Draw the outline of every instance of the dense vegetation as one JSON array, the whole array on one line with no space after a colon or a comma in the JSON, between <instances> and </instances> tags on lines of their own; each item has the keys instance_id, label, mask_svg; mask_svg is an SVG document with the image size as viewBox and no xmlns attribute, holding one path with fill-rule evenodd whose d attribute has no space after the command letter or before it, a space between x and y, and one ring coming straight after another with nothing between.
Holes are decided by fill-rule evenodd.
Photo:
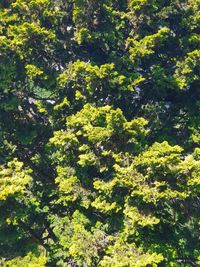
<instances>
[{"instance_id":1,"label":"dense vegetation","mask_svg":"<svg viewBox=\"0 0 200 267\"><path fill-rule=\"evenodd\" d=\"M67 266L94 267L190 266L197 266L200 259L199 235L200 143L200 0L2 0L0 4L0 203L0 266L21 267Z\"/></svg>"}]
</instances>

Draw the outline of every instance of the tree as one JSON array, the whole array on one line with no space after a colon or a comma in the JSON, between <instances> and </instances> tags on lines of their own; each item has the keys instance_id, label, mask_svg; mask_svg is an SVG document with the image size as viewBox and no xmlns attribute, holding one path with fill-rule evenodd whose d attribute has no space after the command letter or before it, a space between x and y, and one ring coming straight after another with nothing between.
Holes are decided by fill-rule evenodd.
<instances>
[{"instance_id":1,"label":"tree","mask_svg":"<svg viewBox=\"0 0 200 267\"><path fill-rule=\"evenodd\" d=\"M199 96L200 46L199 32L200 12L200 0L128 0L124 1L98 0L5 0L0 3L0 149L0 203L1 207L0 232L0 257L2 266L108 266L112 267L175 266L197 266L200 258L199 238L200 138L200 100Z\"/></svg>"}]
</instances>

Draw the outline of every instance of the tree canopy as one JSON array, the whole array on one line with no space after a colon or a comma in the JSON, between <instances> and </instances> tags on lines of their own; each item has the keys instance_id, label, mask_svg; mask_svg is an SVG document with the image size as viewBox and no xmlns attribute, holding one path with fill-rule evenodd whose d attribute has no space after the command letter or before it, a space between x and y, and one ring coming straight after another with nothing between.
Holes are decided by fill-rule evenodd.
<instances>
[{"instance_id":1,"label":"tree canopy","mask_svg":"<svg viewBox=\"0 0 200 267\"><path fill-rule=\"evenodd\" d=\"M200 0L25 0L5 0L0 2L0 212L0 266L21 267L69 266L74 267L162 267L197 266L200 262L199 223L200 205L200 11Z\"/></svg>"}]
</instances>

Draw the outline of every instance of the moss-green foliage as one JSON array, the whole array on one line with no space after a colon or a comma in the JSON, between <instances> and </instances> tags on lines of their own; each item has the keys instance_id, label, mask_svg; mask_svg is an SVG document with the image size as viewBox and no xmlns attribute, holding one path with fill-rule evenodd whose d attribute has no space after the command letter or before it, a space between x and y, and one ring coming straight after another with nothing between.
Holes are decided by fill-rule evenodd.
<instances>
[{"instance_id":1,"label":"moss-green foliage","mask_svg":"<svg viewBox=\"0 0 200 267\"><path fill-rule=\"evenodd\" d=\"M200 0L185 1L179 0L115 0L5 0L0 2L0 211L0 266L49 267L97 267L159 267L198 266L200 259L199 234L200 146L200 99L199 95L200 45L199 27L200 19Z\"/></svg>"},{"instance_id":2,"label":"moss-green foliage","mask_svg":"<svg viewBox=\"0 0 200 267\"><path fill-rule=\"evenodd\" d=\"M12 260L8 261L4 263L4 266L9 267L14 267L12 266L19 267L45 267L46 265L46 261L45 257L41 256L35 256L30 253L27 256L23 257L19 257Z\"/></svg>"},{"instance_id":3,"label":"moss-green foliage","mask_svg":"<svg viewBox=\"0 0 200 267\"><path fill-rule=\"evenodd\" d=\"M1 186L0 199L1 201L5 200L10 196L15 195L21 193L23 193L26 186L29 182L30 182L31 178L29 174L30 171L26 170L23 170L23 163L19 162L15 159L13 161L8 163L7 167L3 166L1 167L0 176L0 188Z\"/></svg>"}]
</instances>

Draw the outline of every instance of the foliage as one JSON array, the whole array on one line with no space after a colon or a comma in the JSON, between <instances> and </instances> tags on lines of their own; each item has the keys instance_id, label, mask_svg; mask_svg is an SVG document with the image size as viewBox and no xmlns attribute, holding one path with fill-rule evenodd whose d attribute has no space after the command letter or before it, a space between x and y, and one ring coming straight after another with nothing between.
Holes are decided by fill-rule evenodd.
<instances>
[{"instance_id":1,"label":"foliage","mask_svg":"<svg viewBox=\"0 0 200 267\"><path fill-rule=\"evenodd\" d=\"M0 266L26 266L30 267L43 266L78 266L82 267L107 266L113 267L198 266L200 259L199 234L200 146L200 100L199 96L200 44L199 28L200 16L200 0L129 0L123 1L99 0L5 0L0 2L0 195L1 216L0 221Z\"/></svg>"}]
</instances>

